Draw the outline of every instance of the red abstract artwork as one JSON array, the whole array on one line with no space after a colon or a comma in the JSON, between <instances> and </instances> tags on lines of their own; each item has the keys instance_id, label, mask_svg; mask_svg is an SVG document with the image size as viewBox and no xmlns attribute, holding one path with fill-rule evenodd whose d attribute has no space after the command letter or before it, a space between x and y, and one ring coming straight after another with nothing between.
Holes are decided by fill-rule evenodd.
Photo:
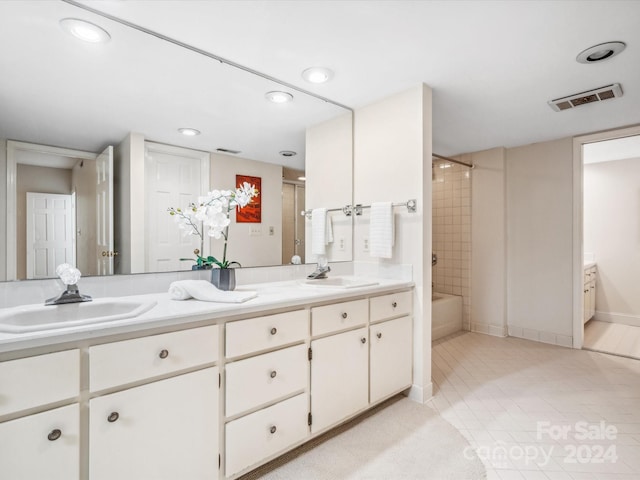
<instances>
[{"instance_id":1,"label":"red abstract artwork","mask_svg":"<svg viewBox=\"0 0 640 480\"><path fill-rule=\"evenodd\" d=\"M236 223L261 223L261 200L262 196L261 181L261 177L248 176L244 175L236 175L236 187L240 187L245 182L255 186L258 192L258 196L252 199L252 201L242 209L236 209Z\"/></svg>"}]
</instances>

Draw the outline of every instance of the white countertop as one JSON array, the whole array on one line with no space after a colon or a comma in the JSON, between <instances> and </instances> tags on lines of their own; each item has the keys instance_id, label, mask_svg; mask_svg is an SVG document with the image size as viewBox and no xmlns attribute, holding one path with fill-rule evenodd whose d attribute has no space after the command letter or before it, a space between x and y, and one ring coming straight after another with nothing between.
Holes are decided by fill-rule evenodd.
<instances>
[{"instance_id":1,"label":"white countertop","mask_svg":"<svg viewBox=\"0 0 640 480\"><path fill-rule=\"evenodd\" d=\"M368 278L378 284L353 288L321 288L305 285L300 280L283 282L265 283L239 286L236 291L256 291L258 296L243 303L217 303L200 301L192 299L183 301L172 300L167 292L118 298L157 302L155 306L145 313L133 318L94 324L21 333L0 333L0 353L77 341L95 339L112 335L149 330L156 328L167 327L210 320L221 320L256 313L266 313L284 308L301 307L315 303L347 300L354 297L379 294L401 289L413 287L413 283L408 281L376 278Z\"/></svg>"}]
</instances>

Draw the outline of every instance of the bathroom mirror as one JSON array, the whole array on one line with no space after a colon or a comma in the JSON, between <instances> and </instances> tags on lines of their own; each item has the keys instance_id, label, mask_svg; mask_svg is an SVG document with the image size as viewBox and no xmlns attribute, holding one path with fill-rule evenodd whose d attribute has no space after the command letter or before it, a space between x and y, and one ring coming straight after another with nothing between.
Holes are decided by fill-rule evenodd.
<instances>
[{"instance_id":1,"label":"bathroom mirror","mask_svg":"<svg viewBox=\"0 0 640 480\"><path fill-rule=\"evenodd\" d=\"M145 158L130 158L133 164L124 169L121 156L131 139L185 149L211 155L209 188L235 188L235 174L261 178L263 185L262 222L237 224L233 214L231 240L239 249L233 255L242 257L244 250L255 254L246 261L237 257L244 267L289 263L283 247L283 232L292 215L303 224L288 230L304 232L306 219L299 214L300 194L306 183L298 178L308 171L307 136L316 126L330 124L337 119L342 130L337 136L351 138L351 111L333 103L280 84L272 79L216 60L203 54L65 2L0 2L0 102L2 109L0 120L0 187L0 211L16 203L7 199L7 185L25 170L30 177L47 178L46 170L35 170L33 166L7 170L7 140L98 154L111 145L114 151L114 201L111 205L115 239L114 251L119 250L118 239L129 238L132 231L144 229L144 216L132 208L143 193L133 187L142 182L135 167L145 163ZM101 26L111 37L106 43L81 42L62 29L60 19L79 18ZM351 175L351 162L338 164L319 154L314 155L314 170L344 168L333 173L341 178ZM15 230L12 226L0 242L0 254L7 263L21 261L6 254L18 250ZM266 93L283 90L293 96L293 101L280 104L267 101ZM119 257L113 257L116 267L101 269L105 273L135 273L149 269L118 268ZM351 192L341 191L335 205L310 205L306 206L341 207L351 202ZM262 177L260 165L275 166L278 177L274 182ZM283 186L282 177L286 177L286 196L294 198L297 189L298 203L282 207ZM179 132L182 127L200 130L200 135L186 136ZM344 141L346 151L337 155L351 160L351 145ZM131 193L127 202L117 196L124 187ZM9 211L0 221L4 222L22 213ZM154 239L146 238L137 250L144 251ZM343 249L338 260L351 260L351 253ZM265 253L259 257L256 249L251 242L262 246ZM27 278L18 274L1 279ZM351 245L351 238L345 238L342 245ZM307 175L306 187L315 181ZM11 270L4 264L3 273Z\"/></svg>"}]
</instances>

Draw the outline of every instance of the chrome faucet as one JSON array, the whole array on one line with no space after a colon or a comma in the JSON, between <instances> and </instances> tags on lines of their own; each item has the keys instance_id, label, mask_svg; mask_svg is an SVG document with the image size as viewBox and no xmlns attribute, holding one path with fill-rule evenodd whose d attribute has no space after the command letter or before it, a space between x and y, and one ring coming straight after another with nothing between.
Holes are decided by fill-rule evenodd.
<instances>
[{"instance_id":1,"label":"chrome faucet","mask_svg":"<svg viewBox=\"0 0 640 480\"><path fill-rule=\"evenodd\" d=\"M309 279L323 279L327 278L327 273L331 270L327 260L325 256L319 256L318 258L316 270L306 277Z\"/></svg>"},{"instance_id":2,"label":"chrome faucet","mask_svg":"<svg viewBox=\"0 0 640 480\"><path fill-rule=\"evenodd\" d=\"M81 272L76 268L68 264L61 264L56 269L56 273L65 285L65 289L59 296L50 298L45 301L45 306L52 305L57 305L92 301L91 296L80 294L77 284L81 276Z\"/></svg>"}]
</instances>

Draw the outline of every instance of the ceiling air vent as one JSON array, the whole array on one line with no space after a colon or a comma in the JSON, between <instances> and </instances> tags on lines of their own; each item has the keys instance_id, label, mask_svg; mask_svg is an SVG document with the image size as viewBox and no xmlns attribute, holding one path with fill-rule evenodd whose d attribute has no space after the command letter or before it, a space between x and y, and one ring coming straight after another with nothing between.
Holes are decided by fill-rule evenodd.
<instances>
[{"instance_id":1,"label":"ceiling air vent","mask_svg":"<svg viewBox=\"0 0 640 480\"><path fill-rule=\"evenodd\" d=\"M234 154L235 155L241 153L241 151L234 150L225 148L217 148L216 151L222 153Z\"/></svg>"},{"instance_id":2,"label":"ceiling air vent","mask_svg":"<svg viewBox=\"0 0 640 480\"><path fill-rule=\"evenodd\" d=\"M621 97L623 94L620 84L616 83L614 84L602 87L560 98L552 100L547 102L554 111L559 111L571 109L578 106L586 104L600 101L616 97Z\"/></svg>"}]
</instances>

